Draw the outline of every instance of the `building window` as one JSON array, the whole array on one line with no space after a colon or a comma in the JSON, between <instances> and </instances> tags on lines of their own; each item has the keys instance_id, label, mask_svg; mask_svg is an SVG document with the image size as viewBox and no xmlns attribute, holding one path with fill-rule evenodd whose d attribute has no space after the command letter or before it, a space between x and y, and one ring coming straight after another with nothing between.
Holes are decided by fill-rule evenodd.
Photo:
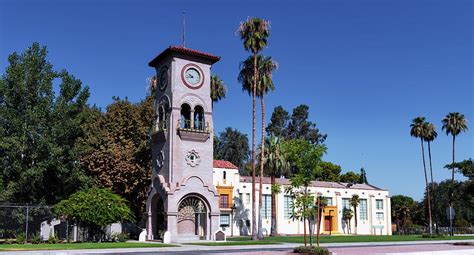
<instances>
[{"instance_id":1,"label":"building window","mask_svg":"<svg viewBox=\"0 0 474 255\"><path fill-rule=\"evenodd\" d=\"M229 196L228 194L221 194L220 197L220 208L229 208L228 200Z\"/></svg>"},{"instance_id":2,"label":"building window","mask_svg":"<svg viewBox=\"0 0 474 255\"><path fill-rule=\"evenodd\" d=\"M376 220L383 221L384 219L384 213L382 212L377 212L376 215Z\"/></svg>"},{"instance_id":3,"label":"building window","mask_svg":"<svg viewBox=\"0 0 474 255\"><path fill-rule=\"evenodd\" d=\"M348 198L342 198L342 206L343 210L346 209L351 209L350 206L350 199Z\"/></svg>"},{"instance_id":4,"label":"building window","mask_svg":"<svg viewBox=\"0 0 474 255\"><path fill-rule=\"evenodd\" d=\"M359 211L360 219L362 220L366 220L368 219L367 210L367 199L360 199L359 207Z\"/></svg>"},{"instance_id":5,"label":"building window","mask_svg":"<svg viewBox=\"0 0 474 255\"><path fill-rule=\"evenodd\" d=\"M383 200L381 199L376 199L376 209L379 210L383 210Z\"/></svg>"},{"instance_id":6,"label":"building window","mask_svg":"<svg viewBox=\"0 0 474 255\"><path fill-rule=\"evenodd\" d=\"M240 205L243 205L244 204L243 197L243 193L239 193L239 201L238 201Z\"/></svg>"},{"instance_id":7,"label":"building window","mask_svg":"<svg viewBox=\"0 0 474 255\"><path fill-rule=\"evenodd\" d=\"M262 198L262 203L263 209L262 207L263 213L263 218L268 219L272 218L271 217L271 195L263 195Z\"/></svg>"},{"instance_id":8,"label":"building window","mask_svg":"<svg viewBox=\"0 0 474 255\"><path fill-rule=\"evenodd\" d=\"M226 180L226 171L223 171L223 179Z\"/></svg>"},{"instance_id":9,"label":"building window","mask_svg":"<svg viewBox=\"0 0 474 255\"><path fill-rule=\"evenodd\" d=\"M246 207L250 207L251 202L250 193L246 193L245 201Z\"/></svg>"},{"instance_id":10,"label":"building window","mask_svg":"<svg viewBox=\"0 0 474 255\"><path fill-rule=\"evenodd\" d=\"M333 201L332 197L325 197L325 198L327 202L327 206L332 206L333 205Z\"/></svg>"},{"instance_id":11,"label":"building window","mask_svg":"<svg viewBox=\"0 0 474 255\"><path fill-rule=\"evenodd\" d=\"M230 215L228 214L221 214L220 217L220 226L223 227L229 227L230 225Z\"/></svg>"},{"instance_id":12,"label":"building window","mask_svg":"<svg viewBox=\"0 0 474 255\"><path fill-rule=\"evenodd\" d=\"M291 196L285 195L284 198L284 219L290 219L291 215L293 211L293 197Z\"/></svg>"}]
</instances>

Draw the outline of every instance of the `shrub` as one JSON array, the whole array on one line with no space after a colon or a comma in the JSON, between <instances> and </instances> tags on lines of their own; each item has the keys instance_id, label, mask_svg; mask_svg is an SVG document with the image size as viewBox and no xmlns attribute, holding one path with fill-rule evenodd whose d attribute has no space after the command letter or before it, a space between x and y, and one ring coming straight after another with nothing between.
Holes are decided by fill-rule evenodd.
<instances>
[{"instance_id":1,"label":"shrub","mask_svg":"<svg viewBox=\"0 0 474 255\"><path fill-rule=\"evenodd\" d=\"M111 236L112 241L117 242L125 242L129 239L129 235L126 233L113 233Z\"/></svg>"},{"instance_id":2,"label":"shrub","mask_svg":"<svg viewBox=\"0 0 474 255\"><path fill-rule=\"evenodd\" d=\"M26 237L25 234L21 233L22 234L17 234L16 237L16 243L19 244L25 244L27 240L26 241Z\"/></svg>"},{"instance_id":3,"label":"shrub","mask_svg":"<svg viewBox=\"0 0 474 255\"><path fill-rule=\"evenodd\" d=\"M13 244L13 240L8 238L5 240L5 244Z\"/></svg>"},{"instance_id":4,"label":"shrub","mask_svg":"<svg viewBox=\"0 0 474 255\"><path fill-rule=\"evenodd\" d=\"M48 239L48 244L55 244L59 243L59 241L57 237L57 234L53 235L51 232Z\"/></svg>"},{"instance_id":5,"label":"shrub","mask_svg":"<svg viewBox=\"0 0 474 255\"><path fill-rule=\"evenodd\" d=\"M423 233L422 238L445 238L445 236L441 234L434 234L432 235L428 234L424 234Z\"/></svg>"},{"instance_id":6,"label":"shrub","mask_svg":"<svg viewBox=\"0 0 474 255\"><path fill-rule=\"evenodd\" d=\"M299 246L295 248L294 249L293 253L300 253L312 255L330 255L330 253L328 249L323 247L309 246Z\"/></svg>"},{"instance_id":7,"label":"shrub","mask_svg":"<svg viewBox=\"0 0 474 255\"><path fill-rule=\"evenodd\" d=\"M31 238L31 243L34 244L40 244L41 242L41 237L37 234L33 234Z\"/></svg>"}]
</instances>

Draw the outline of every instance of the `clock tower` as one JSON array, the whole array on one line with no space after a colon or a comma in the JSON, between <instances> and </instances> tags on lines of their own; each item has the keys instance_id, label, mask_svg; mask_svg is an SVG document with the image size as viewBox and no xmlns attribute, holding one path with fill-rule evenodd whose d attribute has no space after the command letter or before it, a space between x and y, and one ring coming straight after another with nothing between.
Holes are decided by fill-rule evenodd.
<instances>
[{"instance_id":1,"label":"clock tower","mask_svg":"<svg viewBox=\"0 0 474 255\"><path fill-rule=\"evenodd\" d=\"M213 184L213 165L212 104L210 96L210 73L212 64L219 61L219 57L187 48L175 46L171 46L149 62L149 66L155 68L156 72L153 89L155 100L155 121L152 132L152 182L146 205L147 221L147 236L148 240L159 239L168 240L164 235L175 241L183 241L204 239L213 240L214 233L218 230L219 222L218 194Z\"/></svg>"}]
</instances>

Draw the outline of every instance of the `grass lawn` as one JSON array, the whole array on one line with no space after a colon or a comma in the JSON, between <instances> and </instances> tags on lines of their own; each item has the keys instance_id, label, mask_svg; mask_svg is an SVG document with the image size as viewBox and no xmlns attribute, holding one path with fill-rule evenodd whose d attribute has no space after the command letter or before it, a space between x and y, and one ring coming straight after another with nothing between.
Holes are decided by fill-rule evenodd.
<instances>
[{"instance_id":1,"label":"grass lawn","mask_svg":"<svg viewBox=\"0 0 474 255\"><path fill-rule=\"evenodd\" d=\"M413 235L405 236L401 235L385 236L368 236L360 235L358 236L321 236L320 241L322 243L331 243L366 242L386 242L409 241L419 241L442 240L474 240L474 236L459 236L439 238L423 238L419 235ZM304 241L303 236L277 236L275 237L265 237L264 241L286 243L303 243ZM251 237L235 237L233 238L229 238L226 240L233 241L241 241L248 242ZM309 237L307 237L307 241L309 242ZM314 237L314 241L317 239Z\"/></svg>"},{"instance_id":2,"label":"grass lawn","mask_svg":"<svg viewBox=\"0 0 474 255\"><path fill-rule=\"evenodd\" d=\"M158 243L130 243L126 242L122 243L107 242L103 243L77 243L55 244L0 244L0 251L30 250L61 250L84 249L98 249L121 248L139 248L174 247L175 245L164 244Z\"/></svg>"},{"instance_id":3,"label":"grass lawn","mask_svg":"<svg viewBox=\"0 0 474 255\"><path fill-rule=\"evenodd\" d=\"M230 241L224 242L202 242L188 243L186 244L193 245L212 246L226 246L245 245L262 245L273 244L277 244L279 243L274 241L268 240L264 240L258 241L248 240L248 237L247 240Z\"/></svg>"}]
</instances>

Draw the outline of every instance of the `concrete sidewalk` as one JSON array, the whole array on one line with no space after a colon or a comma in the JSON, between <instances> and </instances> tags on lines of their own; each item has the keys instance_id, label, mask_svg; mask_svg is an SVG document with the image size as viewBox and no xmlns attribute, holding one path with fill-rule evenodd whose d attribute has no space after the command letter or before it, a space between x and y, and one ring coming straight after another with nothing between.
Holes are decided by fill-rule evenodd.
<instances>
[{"instance_id":1,"label":"concrete sidewalk","mask_svg":"<svg viewBox=\"0 0 474 255\"><path fill-rule=\"evenodd\" d=\"M66 250L51 250L29 251L8 251L0 252L0 255L8 254L19 255L68 255L91 254L169 254L227 254L231 253L238 254L270 254L274 255L281 254L285 254L297 246L302 245L298 243L283 243L279 244L259 245L242 245L220 246L188 245L182 244L178 247L146 248L100 249ZM459 242L472 242L472 240L441 240L439 241L422 241L400 242L369 242L347 243L325 243L320 246L327 247L338 255L351 254L384 254L382 252L388 252L389 247L417 246L426 247L441 244L447 245L444 247L455 247L447 244ZM472 253L465 254L474 254L474 247L455 246L460 247L466 250L472 249ZM378 248L378 253L369 253L369 248ZM404 249L393 249L391 250L403 252ZM362 252L362 253L346 252L352 250ZM427 253L431 255L436 253ZM413 254L410 252L407 254Z\"/></svg>"}]
</instances>

